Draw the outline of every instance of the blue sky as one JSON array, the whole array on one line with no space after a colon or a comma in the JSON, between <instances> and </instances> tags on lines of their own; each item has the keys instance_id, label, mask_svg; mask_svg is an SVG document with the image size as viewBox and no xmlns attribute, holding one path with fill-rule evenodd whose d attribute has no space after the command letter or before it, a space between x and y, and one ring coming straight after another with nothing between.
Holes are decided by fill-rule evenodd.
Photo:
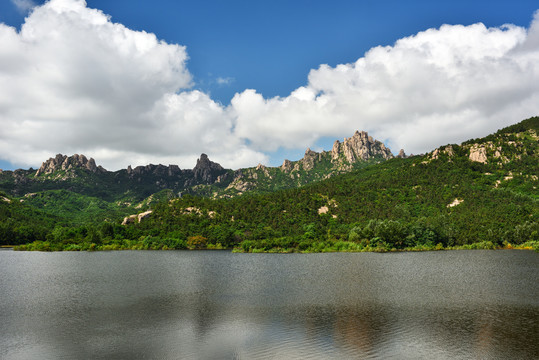
<instances>
[{"instance_id":1,"label":"blue sky","mask_svg":"<svg viewBox=\"0 0 539 360\"><path fill-rule=\"evenodd\" d=\"M212 94L212 98L227 104L234 94L248 88L256 89L267 97L285 96L298 87L304 85L309 71L323 64L335 65L354 61L371 48L380 45L390 45L402 37L445 24L470 24L481 22L488 27L510 23L522 26L529 26L533 12L539 8L537 1L461 1L457 0L447 1L345 1L341 0L325 1L308 0L238 1L209 0L193 1L157 0L87 0L88 7L101 9L112 17L112 21L121 23L132 29L152 32L165 41L185 45L189 54L188 68L194 76L195 86ZM0 21L19 27L25 16L10 0L3 0L0 6ZM227 83L219 84L217 78L228 79ZM46 1L33 1L39 5Z\"/></svg>"},{"instance_id":2,"label":"blue sky","mask_svg":"<svg viewBox=\"0 0 539 360\"><path fill-rule=\"evenodd\" d=\"M439 29L443 24L464 25L483 23L486 28L498 28L504 24L512 24L528 29L539 4L535 1L331 1L299 0L248 1L87 0L87 8L100 10L111 17L111 21L122 25L131 30L151 33L168 44L184 45L188 59L185 66L191 77L190 85L180 86L180 92L198 90L227 111L235 94L243 93L247 89L253 89L266 100L276 97L286 98L295 90L309 83L309 73L327 63L332 69L341 64L352 64L372 48L379 46L393 46L397 40L432 28ZM250 138L244 134L237 136L242 146L257 153L271 165L277 165L286 157L294 160L301 156L306 145L319 149L330 147L332 140L352 135L351 129L359 127L352 124L339 131L318 130L306 135L298 135L297 146L283 145L285 140L296 141L292 135L269 146L248 147L258 142L270 141L261 136ZM71 144L57 148L35 146L31 154L51 154L62 151L91 151L99 164L110 160L111 167L126 167L127 163L118 163L111 153L124 151L141 155L134 157L140 161L154 161L174 159L173 150L150 149L147 156L143 156L145 150L132 148L112 149L89 145L79 148ZM31 1L3 0L0 4L0 22L19 29L28 13L23 8L30 5L42 5L44 1ZM0 168L7 169L20 166L38 165L44 158L33 161L7 154L0 157ZM381 127L373 126L365 130L376 132L380 139L391 145L394 153L399 150L393 147L398 145L406 148L407 142L383 136ZM178 161L192 162L198 149L194 145L192 153L178 154ZM257 156L246 156L245 163L221 160L231 167L251 164ZM463 135L480 135L480 128L490 132L492 127L479 127ZM232 119L227 131L234 132L237 125ZM225 150L209 146L217 155ZM428 150L427 145L410 148ZM446 141L464 140L456 137ZM229 158L238 157L231 153ZM100 163L99 154L104 158ZM0 83L1 88L8 85Z\"/></svg>"},{"instance_id":3,"label":"blue sky","mask_svg":"<svg viewBox=\"0 0 539 360\"><path fill-rule=\"evenodd\" d=\"M522 26L529 26L533 12L539 8L537 1L400 1L301 0L243 1L181 1L159 0L150 1L114 0L90 1L87 5L100 9L111 15L113 21L122 23L132 29L150 31L168 42L186 45L190 57L188 67L195 77L195 81L203 91L211 91L212 97L227 104L234 94L248 88L256 89L266 97L285 96L298 87L305 84L309 70L316 68L321 64L335 65L354 61L374 46L392 44L398 39L432 27L436 28L443 24L470 24L482 22L488 27L510 23ZM234 79L227 85L218 85L217 77Z\"/></svg>"}]
</instances>

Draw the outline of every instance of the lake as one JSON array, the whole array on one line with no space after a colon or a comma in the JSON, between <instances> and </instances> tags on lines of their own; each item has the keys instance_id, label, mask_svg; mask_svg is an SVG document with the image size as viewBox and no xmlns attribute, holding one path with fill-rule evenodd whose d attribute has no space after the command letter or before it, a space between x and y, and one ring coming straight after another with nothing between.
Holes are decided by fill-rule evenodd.
<instances>
[{"instance_id":1,"label":"lake","mask_svg":"<svg viewBox=\"0 0 539 360\"><path fill-rule=\"evenodd\" d=\"M453 251L405 253L241 254L224 251L157 251L71 252L45 253L2 250L0 254L0 359L338 359L539 359L539 254L531 251L504 250L496 251Z\"/></svg>"}]
</instances>

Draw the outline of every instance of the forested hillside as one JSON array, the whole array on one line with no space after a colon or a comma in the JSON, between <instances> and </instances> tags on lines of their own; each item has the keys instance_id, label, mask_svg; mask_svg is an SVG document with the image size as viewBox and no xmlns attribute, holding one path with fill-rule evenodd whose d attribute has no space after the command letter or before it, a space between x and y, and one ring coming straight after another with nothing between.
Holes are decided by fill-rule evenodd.
<instances>
[{"instance_id":1,"label":"forested hillside","mask_svg":"<svg viewBox=\"0 0 539 360\"><path fill-rule=\"evenodd\" d=\"M501 132L490 140L442 147L425 156L406 159L395 159L354 172L304 187L261 196L245 196L226 201L214 201L192 197L159 204L149 220L133 226L144 234L165 238L174 236L189 240L190 236L198 236L210 244L237 245L242 251L340 250L424 248L465 246L490 248L539 240L538 138L530 125L519 133ZM487 161L472 161L478 144L490 144L502 147L499 155L487 153ZM200 209L197 213L185 211L189 208ZM530 124L537 126L537 118Z\"/></svg>"},{"instance_id":2,"label":"forested hillside","mask_svg":"<svg viewBox=\"0 0 539 360\"><path fill-rule=\"evenodd\" d=\"M32 216L45 219L50 226L44 237L35 237L36 242L20 248L31 250L145 249L234 248L238 251L262 251L279 252L302 251L385 251L405 249L423 250L447 248L489 248L518 246L537 249L539 242L539 136L539 118L535 117L483 138L470 140L460 145L455 144L443 146L425 155L408 158L395 158L300 187L264 193L248 193L231 198L215 199L187 194L179 198L173 192L163 192L152 201L141 204L137 210L129 208L134 214L144 213L124 221L124 213L109 209L110 216L103 220L73 221L43 215L30 206L10 211L34 212ZM87 198L89 213L96 208L107 208L110 204ZM3 208L26 206L11 200L2 204ZM33 196L32 205L40 201L47 203L42 196ZM20 217L15 222L26 223L29 217ZM57 202L52 206L59 208L67 205ZM69 200L68 193L61 193Z\"/></svg>"}]
</instances>

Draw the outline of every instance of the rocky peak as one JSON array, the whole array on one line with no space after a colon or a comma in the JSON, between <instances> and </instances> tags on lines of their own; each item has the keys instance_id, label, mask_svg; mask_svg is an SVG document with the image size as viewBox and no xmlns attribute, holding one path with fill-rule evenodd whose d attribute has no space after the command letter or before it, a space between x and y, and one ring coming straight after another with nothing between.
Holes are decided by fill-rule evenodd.
<instances>
[{"instance_id":1,"label":"rocky peak","mask_svg":"<svg viewBox=\"0 0 539 360\"><path fill-rule=\"evenodd\" d=\"M337 140L334 143L331 151L324 151L320 153L314 151L309 148L307 149L303 158L295 163L285 159L283 163L280 167L281 171L288 173L300 168L300 164L304 170L308 171L314 168L316 164L329 156L334 167L340 170L347 169L351 169L352 164L374 158L390 159L394 157L390 150L382 143L374 139L364 131L356 131L352 137L344 139L343 143Z\"/></svg>"},{"instance_id":2,"label":"rocky peak","mask_svg":"<svg viewBox=\"0 0 539 360\"><path fill-rule=\"evenodd\" d=\"M286 159L283 162L283 163L280 168L283 172L290 172L292 170L293 166L292 162L290 160Z\"/></svg>"},{"instance_id":3,"label":"rocky peak","mask_svg":"<svg viewBox=\"0 0 539 360\"><path fill-rule=\"evenodd\" d=\"M127 174L131 177L143 175L151 175L163 177L167 176L171 177L173 176L177 176L181 174L181 169L176 165L171 165L167 166L160 164L158 165L150 164L143 166L138 166L133 169L130 164L127 168Z\"/></svg>"},{"instance_id":4,"label":"rocky peak","mask_svg":"<svg viewBox=\"0 0 539 360\"><path fill-rule=\"evenodd\" d=\"M76 154L68 157L67 155L58 154L53 158L49 158L49 160L45 161L37 171L36 176L43 174L51 174L57 171L62 170L66 171L71 169L80 168L84 169L93 173L101 172L105 172L106 170L100 166L98 167L95 162L93 158L88 159L83 155Z\"/></svg>"},{"instance_id":5,"label":"rocky peak","mask_svg":"<svg viewBox=\"0 0 539 360\"><path fill-rule=\"evenodd\" d=\"M344 138L344 142L335 141L331 153L332 162L338 160L341 154L343 154L348 163L353 163L370 159L374 157L380 157L384 159L388 159L393 158L391 151L382 143L376 140L375 140L364 131L356 131L351 138Z\"/></svg>"},{"instance_id":6,"label":"rocky peak","mask_svg":"<svg viewBox=\"0 0 539 360\"><path fill-rule=\"evenodd\" d=\"M207 155L203 153L197 161L196 165L193 169L195 179L200 180L206 183L213 183L218 177L226 172L226 171L220 164L210 161Z\"/></svg>"},{"instance_id":7,"label":"rocky peak","mask_svg":"<svg viewBox=\"0 0 539 360\"><path fill-rule=\"evenodd\" d=\"M320 161L321 159L321 154L311 150L312 149L308 148L305 153L304 157L301 161L304 170L311 170L314 166L316 161Z\"/></svg>"},{"instance_id":8,"label":"rocky peak","mask_svg":"<svg viewBox=\"0 0 539 360\"><path fill-rule=\"evenodd\" d=\"M404 151L405 150L401 149L400 150L397 156L395 157L400 158L407 158L407 156Z\"/></svg>"},{"instance_id":9,"label":"rocky peak","mask_svg":"<svg viewBox=\"0 0 539 360\"><path fill-rule=\"evenodd\" d=\"M339 140L336 140L333 145L332 149L331 154L332 161L338 160L340 154L340 150L341 144Z\"/></svg>"}]
</instances>

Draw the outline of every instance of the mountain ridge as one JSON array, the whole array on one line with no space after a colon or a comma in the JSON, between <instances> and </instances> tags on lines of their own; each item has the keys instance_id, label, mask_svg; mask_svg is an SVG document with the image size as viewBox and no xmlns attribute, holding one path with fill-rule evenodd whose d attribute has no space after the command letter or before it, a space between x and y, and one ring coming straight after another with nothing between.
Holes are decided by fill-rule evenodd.
<instances>
[{"instance_id":1,"label":"mountain ridge","mask_svg":"<svg viewBox=\"0 0 539 360\"><path fill-rule=\"evenodd\" d=\"M169 188L178 193L189 193L214 197L231 197L243 194L247 191L260 191L265 192L302 185L341 173L347 172L371 162L383 161L394 157L389 148L363 131L356 131L353 136L342 141L336 140L331 151L317 152L307 149L303 158L296 161L284 160L280 167L268 167L260 164L256 167L233 170L224 168L219 164L210 160L206 153L201 155L193 169L182 169L177 165L150 164L133 168L129 165L125 170L109 171L97 164L95 160L84 155L75 154L70 156L59 154L44 161L37 171L18 169L12 172L4 171L0 177L7 178L11 173L13 177L12 196L22 196L24 191L35 192L48 181L48 188L53 189L56 182L58 188L69 188L66 183L86 181L97 185L105 179L114 178L116 188L123 188L123 193L131 190L139 193L138 201L154 192ZM71 187L77 191L83 191L83 184ZM4 190L11 190L4 186Z\"/></svg>"},{"instance_id":2,"label":"mountain ridge","mask_svg":"<svg viewBox=\"0 0 539 360\"><path fill-rule=\"evenodd\" d=\"M260 164L256 167L234 171L212 164L206 155L199 160L199 171L198 183L180 195L166 181L170 170L179 186L194 179L194 171L157 165L139 168L143 176L130 176L127 170L98 174L80 166L35 177L36 171L17 170L12 174L0 174L0 239L11 239L11 245L39 241L22 249L46 250L137 249L232 248L241 251L293 252L352 251L431 250L449 248L511 248L512 244L528 248L539 248L539 117L534 117L481 138L439 147L426 154L402 159L395 157L385 160L378 154L343 173L334 165L347 160L343 151L332 163L331 152L318 153L308 149L302 159L289 163L285 173L280 167L269 168ZM250 183L252 187L238 190L234 187ZM126 217L141 220L122 223ZM205 176L209 183L201 183Z\"/></svg>"}]
</instances>

